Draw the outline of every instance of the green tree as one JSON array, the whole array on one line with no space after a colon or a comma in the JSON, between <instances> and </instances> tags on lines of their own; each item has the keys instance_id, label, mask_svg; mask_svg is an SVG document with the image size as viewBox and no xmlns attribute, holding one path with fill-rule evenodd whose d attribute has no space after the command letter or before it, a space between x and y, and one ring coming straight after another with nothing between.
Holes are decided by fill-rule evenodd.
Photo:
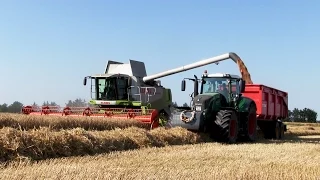
<instances>
[{"instance_id":1,"label":"green tree","mask_svg":"<svg viewBox=\"0 0 320 180\"><path fill-rule=\"evenodd\" d=\"M10 105L8 107L8 112L14 113L18 113L22 111L21 110L23 106L24 105L20 102L16 101L14 102Z\"/></svg>"},{"instance_id":2,"label":"green tree","mask_svg":"<svg viewBox=\"0 0 320 180\"><path fill-rule=\"evenodd\" d=\"M189 107L189 106L186 102L185 104L184 102L183 107Z\"/></svg>"},{"instance_id":3,"label":"green tree","mask_svg":"<svg viewBox=\"0 0 320 180\"><path fill-rule=\"evenodd\" d=\"M8 112L8 104L4 103L5 104L0 105L0 112Z\"/></svg>"},{"instance_id":4,"label":"green tree","mask_svg":"<svg viewBox=\"0 0 320 180\"><path fill-rule=\"evenodd\" d=\"M309 108L297 109L299 108L294 108L293 111L289 111L289 118L296 122L316 122L317 118L317 112Z\"/></svg>"},{"instance_id":5,"label":"green tree","mask_svg":"<svg viewBox=\"0 0 320 180\"><path fill-rule=\"evenodd\" d=\"M48 101L44 102L43 102L42 106L58 106L57 103L53 102L48 103L50 102Z\"/></svg>"},{"instance_id":6,"label":"green tree","mask_svg":"<svg viewBox=\"0 0 320 180\"><path fill-rule=\"evenodd\" d=\"M77 99L73 101L71 100L68 101L68 103L66 103L66 106L71 107L87 107L88 105L88 104L85 99L83 99L77 98Z\"/></svg>"},{"instance_id":7,"label":"green tree","mask_svg":"<svg viewBox=\"0 0 320 180\"><path fill-rule=\"evenodd\" d=\"M300 121L300 110L298 108L294 108L292 112L292 115L293 121L298 122Z\"/></svg>"},{"instance_id":8,"label":"green tree","mask_svg":"<svg viewBox=\"0 0 320 180\"><path fill-rule=\"evenodd\" d=\"M307 122L315 123L317 119L317 113L313 110L308 108L304 108L303 110L304 118Z\"/></svg>"},{"instance_id":9,"label":"green tree","mask_svg":"<svg viewBox=\"0 0 320 180\"><path fill-rule=\"evenodd\" d=\"M178 104L176 102L172 102L171 106L172 105L174 107L178 107Z\"/></svg>"}]
</instances>

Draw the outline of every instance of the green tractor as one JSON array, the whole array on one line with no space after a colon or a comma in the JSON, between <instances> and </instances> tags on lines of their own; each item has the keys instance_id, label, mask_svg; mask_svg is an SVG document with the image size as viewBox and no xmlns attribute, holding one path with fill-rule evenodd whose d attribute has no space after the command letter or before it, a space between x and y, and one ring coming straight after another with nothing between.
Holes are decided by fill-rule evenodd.
<instances>
[{"instance_id":1,"label":"green tractor","mask_svg":"<svg viewBox=\"0 0 320 180\"><path fill-rule=\"evenodd\" d=\"M192 100L190 109L172 109L171 117L169 121L172 127L179 126L193 131L209 133L211 138L219 142L227 142L232 143L236 142L238 138L245 138L253 142L256 138L257 131L256 106L255 102L251 99L241 96L245 89L245 82L240 76L235 75L215 73L217 74L208 74L205 72L199 80L195 74L194 78L186 78L182 80L181 90L185 92L186 84L186 79L190 80L194 82L194 90L191 96ZM198 89L200 83L200 91Z\"/></svg>"}]
</instances>

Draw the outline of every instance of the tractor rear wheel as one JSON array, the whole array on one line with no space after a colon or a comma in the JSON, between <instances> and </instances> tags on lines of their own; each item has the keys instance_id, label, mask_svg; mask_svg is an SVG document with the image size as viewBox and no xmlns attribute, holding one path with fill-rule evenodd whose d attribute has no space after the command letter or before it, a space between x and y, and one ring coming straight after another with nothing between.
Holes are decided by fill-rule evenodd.
<instances>
[{"instance_id":1,"label":"tractor rear wheel","mask_svg":"<svg viewBox=\"0 0 320 180\"><path fill-rule=\"evenodd\" d=\"M222 142L231 143L235 143L237 139L238 133L238 119L236 114L235 111L231 110L221 110L217 113L216 118L216 119L214 122L215 127L213 131L211 131L211 137L216 140Z\"/></svg>"},{"instance_id":2,"label":"tractor rear wheel","mask_svg":"<svg viewBox=\"0 0 320 180\"><path fill-rule=\"evenodd\" d=\"M257 123L256 110L256 106L253 104L251 104L247 118L247 139L252 142L256 140L257 136Z\"/></svg>"}]
</instances>

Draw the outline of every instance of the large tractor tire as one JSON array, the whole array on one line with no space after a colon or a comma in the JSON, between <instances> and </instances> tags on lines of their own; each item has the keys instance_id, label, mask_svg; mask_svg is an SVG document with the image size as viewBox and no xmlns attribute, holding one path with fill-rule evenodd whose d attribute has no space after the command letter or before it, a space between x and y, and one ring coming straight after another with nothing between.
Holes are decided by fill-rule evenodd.
<instances>
[{"instance_id":1,"label":"large tractor tire","mask_svg":"<svg viewBox=\"0 0 320 180\"><path fill-rule=\"evenodd\" d=\"M211 131L211 137L215 140L221 142L231 143L235 143L237 141L238 131L238 119L236 114L235 111L231 110L220 110L217 114L214 123L215 127L213 131Z\"/></svg>"},{"instance_id":2,"label":"large tractor tire","mask_svg":"<svg viewBox=\"0 0 320 180\"><path fill-rule=\"evenodd\" d=\"M256 141L257 135L257 123L256 110L256 106L253 104L251 104L248 115L246 119L247 125L247 135L246 135L248 140L251 142L252 142Z\"/></svg>"}]
</instances>

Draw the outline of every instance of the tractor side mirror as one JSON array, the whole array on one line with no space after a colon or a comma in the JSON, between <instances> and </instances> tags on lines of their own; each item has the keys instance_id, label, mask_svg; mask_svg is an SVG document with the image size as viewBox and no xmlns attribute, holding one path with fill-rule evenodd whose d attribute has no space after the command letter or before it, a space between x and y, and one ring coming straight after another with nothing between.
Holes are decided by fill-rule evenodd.
<instances>
[{"instance_id":1,"label":"tractor side mirror","mask_svg":"<svg viewBox=\"0 0 320 180\"><path fill-rule=\"evenodd\" d=\"M245 80L241 79L240 82L240 92L243 93L244 93L245 89L245 84L246 84Z\"/></svg>"},{"instance_id":2,"label":"tractor side mirror","mask_svg":"<svg viewBox=\"0 0 320 180\"><path fill-rule=\"evenodd\" d=\"M86 86L87 81L87 77L85 77L83 81L83 85Z\"/></svg>"},{"instance_id":3,"label":"tractor side mirror","mask_svg":"<svg viewBox=\"0 0 320 180\"><path fill-rule=\"evenodd\" d=\"M185 91L186 85L186 81L184 80L182 80L181 87L181 91Z\"/></svg>"}]
</instances>

